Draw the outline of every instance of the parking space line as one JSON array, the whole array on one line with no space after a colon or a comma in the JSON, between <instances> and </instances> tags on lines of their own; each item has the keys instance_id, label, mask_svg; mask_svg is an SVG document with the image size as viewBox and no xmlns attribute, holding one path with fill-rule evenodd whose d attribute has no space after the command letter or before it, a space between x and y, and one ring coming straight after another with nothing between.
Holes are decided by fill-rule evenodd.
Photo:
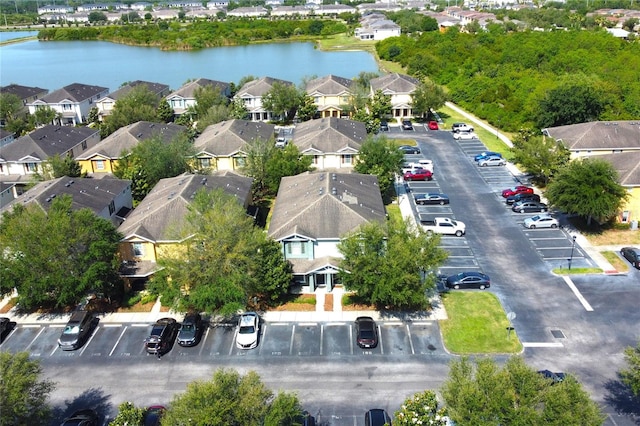
<instances>
[{"instance_id":1,"label":"parking space line","mask_svg":"<svg viewBox=\"0 0 640 426\"><path fill-rule=\"evenodd\" d=\"M574 293L585 309L585 310L589 311L593 311L593 309L589 303L587 301L581 294L575 285L572 281L569 276L564 276L562 277L566 283L569 287Z\"/></svg>"},{"instance_id":2,"label":"parking space line","mask_svg":"<svg viewBox=\"0 0 640 426\"><path fill-rule=\"evenodd\" d=\"M298 323L298 326L304 327L307 326L317 326L317 323L315 322L311 322L307 323Z\"/></svg>"},{"instance_id":3,"label":"parking space line","mask_svg":"<svg viewBox=\"0 0 640 426\"><path fill-rule=\"evenodd\" d=\"M534 241L538 241L555 240L566 240L566 238L564 237L547 237L545 238L529 238L529 240Z\"/></svg>"},{"instance_id":4,"label":"parking space line","mask_svg":"<svg viewBox=\"0 0 640 426\"><path fill-rule=\"evenodd\" d=\"M416 326L433 325L433 321L425 321L421 322L412 322L411 324Z\"/></svg>"},{"instance_id":5,"label":"parking space line","mask_svg":"<svg viewBox=\"0 0 640 426\"><path fill-rule=\"evenodd\" d=\"M353 331L352 326L349 326L349 332L350 350L350 354L352 355L354 354L353 341Z\"/></svg>"},{"instance_id":6,"label":"parking space line","mask_svg":"<svg viewBox=\"0 0 640 426\"><path fill-rule=\"evenodd\" d=\"M291 337L290 342L290 347L289 354L291 357L293 350L294 339L295 333L295 327L296 329L295 323L292 327Z\"/></svg>"},{"instance_id":7,"label":"parking space line","mask_svg":"<svg viewBox=\"0 0 640 426\"><path fill-rule=\"evenodd\" d=\"M537 348L548 347L553 348L557 348L564 347L563 343L557 342L522 342L523 347Z\"/></svg>"},{"instance_id":8,"label":"parking space line","mask_svg":"<svg viewBox=\"0 0 640 426\"><path fill-rule=\"evenodd\" d=\"M264 345L262 344L266 335L267 325L265 324L262 328L260 339L260 343L258 352L260 356L261 354L262 356L262 349ZM236 330L236 334L237 336L237 332ZM280 324L283 325L285 324Z\"/></svg>"},{"instance_id":9,"label":"parking space line","mask_svg":"<svg viewBox=\"0 0 640 426\"><path fill-rule=\"evenodd\" d=\"M54 356L52 355L56 352L59 347L60 346L56 343L54 346L54 347L51 353L50 352L50 356Z\"/></svg>"},{"instance_id":10,"label":"parking space line","mask_svg":"<svg viewBox=\"0 0 640 426\"><path fill-rule=\"evenodd\" d=\"M132 324L129 326L134 327L148 327L149 325L150 324L146 324L136 323L137 324Z\"/></svg>"},{"instance_id":11,"label":"parking space line","mask_svg":"<svg viewBox=\"0 0 640 426\"><path fill-rule=\"evenodd\" d=\"M388 325L393 326L398 325L402 325L402 322L398 321L391 321L389 322L384 322L384 325Z\"/></svg>"},{"instance_id":12,"label":"parking space line","mask_svg":"<svg viewBox=\"0 0 640 426\"><path fill-rule=\"evenodd\" d=\"M200 344L199 356L201 356L205 346L206 340L208 336L211 329L210 327L207 327L205 332L201 339Z\"/></svg>"},{"instance_id":13,"label":"parking space line","mask_svg":"<svg viewBox=\"0 0 640 426\"><path fill-rule=\"evenodd\" d=\"M113 356L112 355L128 327L126 326L125 326L109 354L109 356Z\"/></svg>"},{"instance_id":14,"label":"parking space line","mask_svg":"<svg viewBox=\"0 0 640 426\"><path fill-rule=\"evenodd\" d=\"M415 355L415 352L412 340L412 337L410 329L409 324L406 324L406 327L409 339L410 346L412 355Z\"/></svg>"},{"instance_id":15,"label":"parking space line","mask_svg":"<svg viewBox=\"0 0 640 426\"><path fill-rule=\"evenodd\" d=\"M377 328L379 340L379 344L382 356L383 354L384 356L384 349L383 345L382 336L380 330L380 326L378 323L376 326Z\"/></svg>"},{"instance_id":16,"label":"parking space line","mask_svg":"<svg viewBox=\"0 0 640 426\"><path fill-rule=\"evenodd\" d=\"M562 260L567 261L567 257L543 257L543 260L547 261L550 260ZM578 256L574 255L573 257L574 261L576 259L586 259L586 258L582 256Z\"/></svg>"},{"instance_id":17,"label":"parking space line","mask_svg":"<svg viewBox=\"0 0 640 426\"><path fill-rule=\"evenodd\" d=\"M40 335L45 329L45 327L42 327L41 329L25 349L25 351L28 351L31 346Z\"/></svg>"},{"instance_id":18,"label":"parking space line","mask_svg":"<svg viewBox=\"0 0 640 426\"><path fill-rule=\"evenodd\" d=\"M320 349L319 353L322 357L323 353L323 345L324 325L321 325L320 332Z\"/></svg>"},{"instance_id":19,"label":"parking space line","mask_svg":"<svg viewBox=\"0 0 640 426\"><path fill-rule=\"evenodd\" d=\"M347 324L344 322L330 322L323 325L326 326L342 326Z\"/></svg>"},{"instance_id":20,"label":"parking space line","mask_svg":"<svg viewBox=\"0 0 640 426\"><path fill-rule=\"evenodd\" d=\"M38 328L42 326L38 324L37 324L26 324L21 326L24 328Z\"/></svg>"},{"instance_id":21,"label":"parking space line","mask_svg":"<svg viewBox=\"0 0 640 426\"><path fill-rule=\"evenodd\" d=\"M53 324L49 325L49 328L63 328L66 326L63 324Z\"/></svg>"},{"instance_id":22,"label":"parking space line","mask_svg":"<svg viewBox=\"0 0 640 426\"><path fill-rule=\"evenodd\" d=\"M96 326L93 332L89 338L85 343L83 346L82 350L80 352L80 356L82 355L93 339L97 333L98 329L99 329L99 325L96 325Z\"/></svg>"}]
</instances>

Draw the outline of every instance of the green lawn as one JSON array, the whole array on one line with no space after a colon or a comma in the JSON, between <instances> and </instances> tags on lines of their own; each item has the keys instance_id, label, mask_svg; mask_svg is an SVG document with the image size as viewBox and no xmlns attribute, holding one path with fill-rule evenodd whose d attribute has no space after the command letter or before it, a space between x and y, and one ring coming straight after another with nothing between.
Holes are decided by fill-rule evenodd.
<instances>
[{"instance_id":1,"label":"green lawn","mask_svg":"<svg viewBox=\"0 0 640 426\"><path fill-rule=\"evenodd\" d=\"M449 319L440 321L440 325L445 346L451 353L462 354L515 353L522 351L522 345L517 336L516 330L512 330L507 340L507 329L509 322L503 309L497 297L490 292L474 291L451 291L441 295Z\"/></svg>"}]
</instances>

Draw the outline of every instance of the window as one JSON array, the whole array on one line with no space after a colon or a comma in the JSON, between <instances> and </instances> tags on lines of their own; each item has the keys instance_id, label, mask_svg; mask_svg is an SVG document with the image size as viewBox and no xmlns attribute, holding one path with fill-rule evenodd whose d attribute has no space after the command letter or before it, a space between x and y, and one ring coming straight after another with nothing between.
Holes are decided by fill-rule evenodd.
<instances>
[{"instance_id":1,"label":"window","mask_svg":"<svg viewBox=\"0 0 640 426\"><path fill-rule=\"evenodd\" d=\"M87 148L87 142L85 141L84 140L81 144L82 150L86 150Z\"/></svg>"},{"instance_id":2,"label":"window","mask_svg":"<svg viewBox=\"0 0 640 426\"><path fill-rule=\"evenodd\" d=\"M342 155L342 164L347 164L347 165L352 163L352 157L354 157L350 154L344 154L346 155Z\"/></svg>"},{"instance_id":3,"label":"window","mask_svg":"<svg viewBox=\"0 0 640 426\"><path fill-rule=\"evenodd\" d=\"M71 111L72 109L72 105L70 104L62 104L62 107L63 111Z\"/></svg>"},{"instance_id":4,"label":"window","mask_svg":"<svg viewBox=\"0 0 640 426\"><path fill-rule=\"evenodd\" d=\"M624 223L629 223L630 215L630 211L626 210L622 212L621 222Z\"/></svg>"},{"instance_id":5,"label":"window","mask_svg":"<svg viewBox=\"0 0 640 426\"><path fill-rule=\"evenodd\" d=\"M105 168L105 164L104 160L96 160L95 162L95 166L96 170L104 170Z\"/></svg>"},{"instance_id":6,"label":"window","mask_svg":"<svg viewBox=\"0 0 640 426\"><path fill-rule=\"evenodd\" d=\"M318 163L319 165L319 160L320 156L316 155L314 155L313 158L313 164L317 165Z\"/></svg>"},{"instance_id":7,"label":"window","mask_svg":"<svg viewBox=\"0 0 640 426\"><path fill-rule=\"evenodd\" d=\"M199 159L200 167L203 168L209 168L211 167L211 163L210 158L201 158Z\"/></svg>"},{"instance_id":8,"label":"window","mask_svg":"<svg viewBox=\"0 0 640 426\"><path fill-rule=\"evenodd\" d=\"M24 168L25 166L25 172L28 173L33 173L37 171L37 164L35 163L25 163Z\"/></svg>"},{"instance_id":9,"label":"window","mask_svg":"<svg viewBox=\"0 0 640 426\"><path fill-rule=\"evenodd\" d=\"M287 250L287 254L289 255L296 256L304 255L306 251L306 242L302 241L291 241L286 243Z\"/></svg>"},{"instance_id":10,"label":"window","mask_svg":"<svg viewBox=\"0 0 640 426\"><path fill-rule=\"evenodd\" d=\"M237 168L245 167L246 161L245 157L234 157L234 167Z\"/></svg>"},{"instance_id":11,"label":"window","mask_svg":"<svg viewBox=\"0 0 640 426\"><path fill-rule=\"evenodd\" d=\"M109 214L110 216L114 214L115 210L115 204L113 200L112 200L109 205Z\"/></svg>"},{"instance_id":12,"label":"window","mask_svg":"<svg viewBox=\"0 0 640 426\"><path fill-rule=\"evenodd\" d=\"M133 243L132 246L133 251L133 255L136 257L140 257L144 256L144 248L142 243Z\"/></svg>"}]
</instances>

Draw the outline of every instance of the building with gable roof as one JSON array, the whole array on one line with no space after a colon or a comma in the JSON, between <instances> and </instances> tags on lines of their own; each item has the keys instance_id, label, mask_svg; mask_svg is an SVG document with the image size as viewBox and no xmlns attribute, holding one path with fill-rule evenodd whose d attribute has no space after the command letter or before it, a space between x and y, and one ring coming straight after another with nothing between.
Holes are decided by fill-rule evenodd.
<instances>
[{"instance_id":1,"label":"building with gable roof","mask_svg":"<svg viewBox=\"0 0 640 426\"><path fill-rule=\"evenodd\" d=\"M28 104L29 114L35 114L38 108L49 107L56 111L60 116L54 120L53 124L62 125L70 125L74 126L80 124L85 123L90 110L96 104L94 103L108 94L108 89L104 87L75 83L66 86Z\"/></svg>"},{"instance_id":2,"label":"building with gable roof","mask_svg":"<svg viewBox=\"0 0 640 426\"><path fill-rule=\"evenodd\" d=\"M214 80L200 78L184 84L181 88L170 94L166 99L173 110L175 115L182 115L191 107L195 106L197 103L195 95L198 90L206 87L210 87L216 90L219 90L221 94L227 98L229 98L231 94L230 84Z\"/></svg>"},{"instance_id":3,"label":"building with gable roof","mask_svg":"<svg viewBox=\"0 0 640 426\"><path fill-rule=\"evenodd\" d=\"M113 108L118 100L124 97L128 94L135 88L140 86L144 86L152 93L160 99L166 97L170 91L169 86L165 84L136 80L137 81L130 82L124 85L115 91L110 93L106 96L96 101L95 106L98 110L98 117L101 122L105 118L103 117L110 115Z\"/></svg>"},{"instance_id":4,"label":"building with gable roof","mask_svg":"<svg viewBox=\"0 0 640 426\"><path fill-rule=\"evenodd\" d=\"M269 12L266 8L259 6L253 6L251 7L239 7L228 11L226 16L237 17L252 18L263 17L268 16Z\"/></svg>"},{"instance_id":5,"label":"building with gable roof","mask_svg":"<svg viewBox=\"0 0 640 426\"><path fill-rule=\"evenodd\" d=\"M236 94L234 98L242 99L252 121L268 121L278 117L271 111L266 111L262 104L262 98L266 93L272 89L274 84L277 83L290 86L294 86L292 82L273 78L271 77L264 77L250 81L244 84Z\"/></svg>"},{"instance_id":6,"label":"building with gable roof","mask_svg":"<svg viewBox=\"0 0 640 426\"><path fill-rule=\"evenodd\" d=\"M306 93L313 98L321 118L332 117L344 117L348 116L348 109L346 108L350 103L353 93L353 88L354 84L353 80L333 75L317 78L309 81L306 85Z\"/></svg>"},{"instance_id":7,"label":"building with gable roof","mask_svg":"<svg viewBox=\"0 0 640 426\"><path fill-rule=\"evenodd\" d=\"M45 96L48 92L48 90L37 87L24 86L16 84L11 84L0 88L0 94L12 94L18 97L23 102L23 108L17 114L21 116L24 116L28 110L27 105L32 102ZM5 125L3 118L0 118L0 127Z\"/></svg>"},{"instance_id":8,"label":"building with gable roof","mask_svg":"<svg viewBox=\"0 0 640 426\"><path fill-rule=\"evenodd\" d=\"M317 287L326 287L329 291L338 281L338 273L342 256L336 247L343 238L364 224L372 222L385 222L386 212L382 199L376 176L351 173L317 172L307 172L303 174L282 178L269 226L268 235L281 244L284 256L293 266L294 282L312 293Z\"/></svg>"},{"instance_id":9,"label":"building with gable roof","mask_svg":"<svg viewBox=\"0 0 640 426\"><path fill-rule=\"evenodd\" d=\"M368 18L361 20L361 26L357 28L354 33L355 37L361 40L375 40L377 41L391 37L401 36L401 27L391 20L384 18L374 18L368 17Z\"/></svg>"},{"instance_id":10,"label":"building with gable roof","mask_svg":"<svg viewBox=\"0 0 640 426\"><path fill-rule=\"evenodd\" d=\"M412 109L412 95L420 83L420 81L412 77L397 73L391 73L371 80L370 82L372 95L379 90L384 94L391 97L392 115L395 118L401 119L414 116Z\"/></svg>"}]
</instances>

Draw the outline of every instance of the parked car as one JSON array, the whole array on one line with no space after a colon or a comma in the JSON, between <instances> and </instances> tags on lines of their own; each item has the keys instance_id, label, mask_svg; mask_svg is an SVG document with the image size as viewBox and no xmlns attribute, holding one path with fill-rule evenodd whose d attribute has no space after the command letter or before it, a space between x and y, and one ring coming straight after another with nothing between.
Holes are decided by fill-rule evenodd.
<instances>
[{"instance_id":1,"label":"parked car","mask_svg":"<svg viewBox=\"0 0 640 426\"><path fill-rule=\"evenodd\" d=\"M303 411L302 416L301 422L301 426L316 426L316 421L314 417L309 413L307 411Z\"/></svg>"},{"instance_id":2,"label":"parked car","mask_svg":"<svg viewBox=\"0 0 640 426\"><path fill-rule=\"evenodd\" d=\"M177 341L180 346L194 346L198 343L202 330L202 321L200 313L191 313L186 315L180 327L177 338Z\"/></svg>"},{"instance_id":3,"label":"parked car","mask_svg":"<svg viewBox=\"0 0 640 426\"><path fill-rule=\"evenodd\" d=\"M260 328L259 317L256 312L247 312L240 316L238 324L238 330L236 338L236 346L240 349L252 349L258 346L259 326Z\"/></svg>"},{"instance_id":4,"label":"parked car","mask_svg":"<svg viewBox=\"0 0 640 426\"><path fill-rule=\"evenodd\" d=\"M419 205L442 205L449 204L450 200L446 194L438 193L429 193L425 194L416 194L414 197L415 203Z\"/></svg>"},{"instance_id":5,"label":"parked car","mask_svg":"<svg viewBox=\"0 0 640 426\"><path fill-rule=\"evenodd\" d=\"M475 131L473 127L465 123L453 123L452 126L452 131L453 133L462 132L471 132Z\"/></svg>"},{"instance_id":6,"label":"parked car","mask_svg":"<svg viewBox=\"0 0 640 426\"><path fill-rule=\"evenodd\" d=\"M63 350L75 350L82 346L90 334L93 329L94 316L90 312L83 310L79 311L73 312L62 333L58 340L58 346Z\"/></svg>"},{"instance_id":7,"label":"parked car","mask_svg":"<svg viewBox=\"0 0 640 426\"><path fill-rule=\"evenodd\" d=\"M460 221L453 220L447 217L436 217L432 220L421 220L420 222L424 230L429 234L436 233L434 234L453 235L460 237L466 233L466 225Z\"/></svg>"},{"instance_id":8,"label":"parked car","mask_svg":"<svg viewBox=\"0 0 640 426\"><path fill-rule=\"evenodd\" d=\"M474 159L476 162L490 157L498 157L502 158L502 154L497 152L489 151L483 151L475 156Z\"/></svg>"},{"instance_id":9,"label":"parked car","mask_svg":"<svg viewBox=\"0 0 640 426\"><path fill-rule=\"evenodd\" d=\"M386 121L381 121L380 124L380 131L383 131L388 132L389 130L388 122Z\"/></svg>"},{"instance_id":10,"label":"parked car","mask_svg":"<svg viewBox=\"0 0 640 426\"><path fill-rule=\"evenodd\" d=\"M549 370L539 370L538 373L542 375L546 378L552 380L554 384L562 382L565 378L565 374L561 372L553 372Z\"/></svg>"},{"instance_id":11,"label":"parked car","mask_svg":"<svg viewBox=\"0 0 640 426\"><path fill-rule=\"evenodd\" d=\"M156 406L151 406L146 409L143 418L143 426L160 426L162 417L165 411L165 407L160 405L154 405Z\"/></svg>"},{"instance_id":12,"label":"parked car","mask_svg":"<svg viewBox=\"0 0 640 426\"><path fill-rule=\"evenodd\" d=\"M11 323L10 319L6 317L0 317L0 339L4 334L4 333L10 329Z\"/></svg>"},{"instance_id":13,"label":"parked car","mask_svg":"<svg viewBox=\"0 0 640 426\"><path fill-rule=\"evenodd\" d=\"M635 247L623 247L620 252L622 256L628 260L634 268L640 269L640 249Z\"/></svg>"},{"instance_id":14,"label":"parked car","mask_svg":"<svg viewBox=\"0 0 640 426\"><path fill-rule=\"evenodd\" d=\"M521 185L519 185L512 188L504 189L501 193L504 198L519 194L533 194L534 192L533 188L527 186Z\"/></svg>"},{"instance_id":15,"label":"parked car","mask_svg":"<svg viewBox=\"0 0 640 426\"><path fill-rule=\"evenodd\" d=\"M416 146L413 146L403 145L398 147L399 150L403 151L404 154L419 154L421 153L420 149Z\"/></svg>"},{"instance_id":16,"label":"parked car","mask_svg":"<svg viewBox=\"0 0 640 426\"><path fill-rule=\"evenodd\" d=\"M531 213L535 212L537 213L541 212L543 213L548 211L548 206L543 203L532 201L520 201L512 205L512 211L520 213Z\"/></svg>"},{"instance_id":17,"label":"parked car","mask_svg":"<svg viewBox=\"0 0 640 426\"><path fill-rule=\"evenodd\" d=\"M470 140L477 139L477 135L472 131L468 132L469 131L460 131L453 134L453 138L457 140Z\"/></svg>"},{"instance_id":18,"label":"parked car","mask_svg":"<svg viewBox=\"0 0 640 426\"><path fill-rule=\"evenodd\" d=\"M405 130L413 130L413 126L411 120L405 119L406 120L402 120L402 129Z\"/></svg>"},{"instance_id":19,"label":"parked car","mask_svg":"<svg viewBox=\"0 0 640 426\"><path fill-rule=\"evenodd\" d=\"M433 164L432 160L425 159L421 159L417 161L419 162L414 162L404 163L402 167L402 174L411 171L418 169L425 169L433 173Z\"/></svg>"},{"instance_id":20,"label":"parked car","mask_svg":"<svg viewBox=\"0 0 640 426\"><path fill-rule=\"evenodd\" d=\"M540 202L540 196L536 194L531 194L521 193L523 194L518 194L507 197L505 201L507 205L511 205L522 201L531 201Z\"/></svg>"},{"instance_id":21,"label":"parked car","mask_svg":"<svg viewBox=\"0 0 640 426\"><path fill-rule=\"evenodd\" d=\"M404 173L403 177L405 181L429 181L433 179L433 174L431 171L424 169L413 169L415 170L408 171Z\"/></svg>"},{"instance_id":22,"label":"parked car","mask_svg":"<svg viewBox=\"0 0 640 426\"><path fill-rule=\"evenodd\" d=\"M433 120L428 122L428 129L431 130L439 130L439 127L437 121L433 121Z\"/></svg>"},{"instance_id":23,"label":"parked car","mask_svg":"<svg viewBox=\"0 0 640 426\"><path fill-rule=\"evenodd\" d=\"M179 325L175 319L171 318L161 318L153 325L149 337L145 339L145 349L148 354L154 354L159 356L167 352L170 348L177 335Z\"/></svg>"},{"instance_id":24,"label":"parked car","mask_svg":"<svg viewBox=\"0 0 640 426\"><path fill-rule=\"evenodd\" d=\"M466 271L468 272L463 272L447 277L445 284L446 287L452 289L460 289L471 288L484 289L490 287L490 277L484 273L473 271Z\"/></svg>"},{"instance_id":25,"label":"parked car","mask_svg":"<svg viewBox=\"0 0 640 426\"><path fill-rule=\"evenodd\" d=\"M502 166L506 165L506 160L500 157L494 156L492 156L478 161L478 165L482 167L489 166Z\"/></svg>"},{"instance_id":26,"label":"parked car","mask_svg":"<svg viewBox=\"0 0 640 426\"><path fill-rule=\"evenodd\" d=\"M392 425L391 420L389 416L384 409L371 409L365 413L365 426L377 426Z\"/></svg>"},{"instance_id":27,"label":"parked car","mask_svg":"<svg viewBox=\"0 0 640 426\"><path fill-rule=\"evenodd\" d=\"M547 214L543 215L537 215L530 218L525 219L524 224L525 227L530 229L543 228L557 228L559 225L558 221L554 218Z\"/></svg>"},{"instance_id":28,"label":"parked car","mask_svg":"<svg viewBox=\"0 0 640 426\"><path fill-rule=\"evenodd\" d=\"M285 148L288 143L288 141L283 137L279 137L276 139L275 146L277 148Z\"/></svg>"},{"instance_id":29,"label":"parked car","mask_svg":"<svg viewBox=\"0 0 640 426\"><path fill-rule=\"evenodd\" d=\"M98 415L96 411L92 409L83 409L74 412L71 416L65 418L61 426L98 426Z\"/></svg>"},{"instance_id":30,"label":"parked car","mask_svg":"<svg viewBox=\"0 0 640 426\"><path fill-rule=\"evenodd\" d=\"M375 348L378 343L378 337L376 324L371 317L359 317L355 319L356 337L356 341L359 347L364 348Z\"/></svg>"}]
</instances>

